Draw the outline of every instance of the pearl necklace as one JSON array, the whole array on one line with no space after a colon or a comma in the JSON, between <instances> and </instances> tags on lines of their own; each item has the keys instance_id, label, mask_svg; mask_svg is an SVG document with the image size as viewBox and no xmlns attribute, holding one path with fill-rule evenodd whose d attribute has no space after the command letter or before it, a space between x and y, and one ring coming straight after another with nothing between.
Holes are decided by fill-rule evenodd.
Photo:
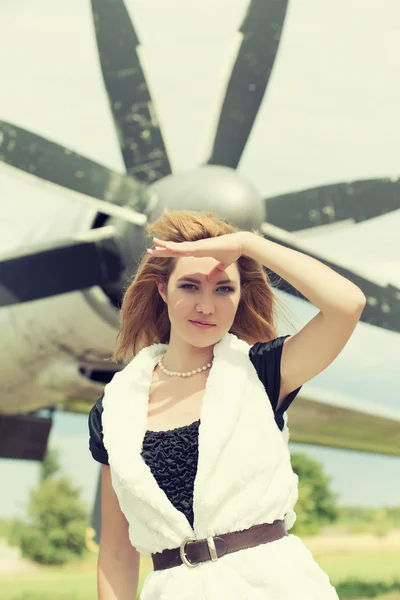
<instances>
[{"instance_id":1,"label":"pearl necklace","mask_svg":"<svg viewBox=\"0 0 400 600\"><path fill-rule=\"evenodd\" d=\"M213 363L208 363L208 364L202 367L185 373L168 371L164 366L162 360L165 355L165 354L159 359L158 363L162 371L166 374L170 376L173 376L188 377L199 372L205 371L206 369L211 367Z\"/></svg>"}]
</instances>

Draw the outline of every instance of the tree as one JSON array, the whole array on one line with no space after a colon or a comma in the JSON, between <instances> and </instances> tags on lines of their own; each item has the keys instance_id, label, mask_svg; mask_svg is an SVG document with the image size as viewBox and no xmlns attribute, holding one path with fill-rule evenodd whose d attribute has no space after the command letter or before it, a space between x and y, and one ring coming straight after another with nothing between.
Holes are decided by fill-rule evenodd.
<instances>
[{"instance_id":1,"label":"tree","mask_svg":"<svg viewBox=\"0 0 400 600\"><path fill-rule=\"evenodd\" d=\"M40 466L40 484L46 479L53 476L57 473L61 471L61 468L59 460L59 452L57 448L53 447L49 447Z\"/></svg>"},{"instance_id":2,"label":"tree","mask_svg":"<svg viewBox=\"0 0 400 600\"><path fill-rule=\"evenodd\" d=\"M337 520L339 509L337 503L337 494L333 493L329 488L331 478L323 473L322 466L319 462L309 457L303 453L291 453L291 462L293 470L299 477L299 499L295 506L296 520L291 532L297 535L313 535L317 534L322 526Z\"/></svg>"},{"instance_id":3,"label":"tree","mask_svg":"<svg viewBox=\"0 0 400 600\"><path fill-rule=\"evenodd\" d=\"M60 565L80 557L86 552L85 535L88 517L86 508L79 498L79 488L74 486L70 478L64 475L57 475L60 471L56 450L47 453L40 469L40 483L37 489L31 490L28 505L29 522L16 521L12 535L13 541L17 541L23 556L42 564Z\"/></svg>"}]
</instances>

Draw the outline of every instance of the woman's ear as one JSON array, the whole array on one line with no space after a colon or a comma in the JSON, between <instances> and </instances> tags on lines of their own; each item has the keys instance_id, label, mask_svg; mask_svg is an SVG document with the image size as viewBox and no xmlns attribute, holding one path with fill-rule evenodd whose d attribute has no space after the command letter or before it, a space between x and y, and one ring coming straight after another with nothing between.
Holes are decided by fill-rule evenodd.
<instances>
[{"instance_id":1,"label":"woman's ear","mask_svg":"<svg viewBox=\"0 0 400 600\"><path fill-rule=\"evenodd\" d=\"M163 282L159 282L157 281L156 283L158 290L159 293L165 302L167 302L167 297L165 288L165 284Z\"/></svg>"}]
</instances>

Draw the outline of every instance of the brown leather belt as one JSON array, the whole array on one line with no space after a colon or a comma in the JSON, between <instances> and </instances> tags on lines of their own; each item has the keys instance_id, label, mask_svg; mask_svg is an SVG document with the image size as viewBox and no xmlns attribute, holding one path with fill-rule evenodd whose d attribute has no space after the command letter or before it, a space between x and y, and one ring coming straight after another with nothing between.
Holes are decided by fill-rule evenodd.
<instances>
[{"instance_id":1,"label":"brown leather belt","mask_svg":"<svg viewBox=\"0 0 400 600\"><path fill-rule=\"evenodd\" d=\"M160 570L185 564L189 567L196 567L201 563L209 560L216 561L222 556L239 550L256 546L265 543L277 540L288 535L285 525L283 520L277 520L272 523L259 524L244 530L214 536L210 536L202 540L196 540L196 538L185 538L179 548L167 549L161 552L152 554L152 556L154 570Z\"/></svg>"}]
</instances>

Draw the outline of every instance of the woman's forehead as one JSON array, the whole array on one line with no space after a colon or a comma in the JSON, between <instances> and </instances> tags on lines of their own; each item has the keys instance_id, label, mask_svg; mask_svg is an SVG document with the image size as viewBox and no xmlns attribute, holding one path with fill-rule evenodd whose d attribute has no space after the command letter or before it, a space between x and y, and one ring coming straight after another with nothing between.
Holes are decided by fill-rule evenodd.
<instances>
[{"instance_id":1,"label":"woman's forehead","mask_svg":"<svg viewBox=\"0 0 400 600\"><path fill-rule=\"evenodd\" d=\"M175 268L173 272L173 276L175 280L185 276L197 278L204 280L210 271L217 265L219 261L212 257L180 257L176 259ZM239 282L239 271L236 263L231 263L225 270L221 272L221 279L230 279Z\"/></svg>"}]
</instances>

